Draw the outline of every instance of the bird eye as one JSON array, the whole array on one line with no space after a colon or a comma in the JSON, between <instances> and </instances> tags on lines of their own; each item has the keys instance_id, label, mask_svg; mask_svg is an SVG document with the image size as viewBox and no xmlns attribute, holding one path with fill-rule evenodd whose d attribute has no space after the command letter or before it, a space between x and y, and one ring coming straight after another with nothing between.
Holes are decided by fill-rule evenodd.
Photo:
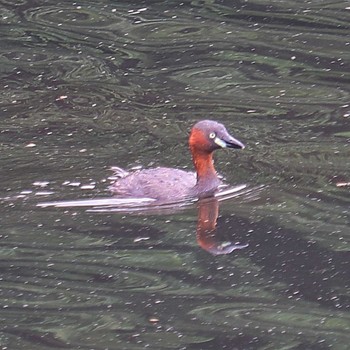
<instances>
[{"instance_id":1,"label":"bird eye","mask_svg":"<svg viewBox=\"0 0 350 350\"><path fill-rule=\"evenodd\" d=\"M214 139L216 136L215 132L211 132L209 135L210 140L211 139Z\"/></svg>"}]
</instances>

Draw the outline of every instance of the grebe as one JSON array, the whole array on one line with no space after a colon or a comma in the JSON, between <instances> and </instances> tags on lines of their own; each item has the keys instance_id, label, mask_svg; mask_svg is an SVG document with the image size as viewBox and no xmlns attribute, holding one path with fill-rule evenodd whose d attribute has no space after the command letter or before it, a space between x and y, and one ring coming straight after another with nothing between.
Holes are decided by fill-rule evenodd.
<instances>
[{"instance_id":1,"label":"grebe","mask_svg":"<svg viewBox=\"0 0 350 350\"><path fill-rule=\"evenodd\" d=\"M121 177L112 184L110 188L113 194L120 197L150 198L159 201L170 201L188 198L202 198L214 196L221 182L213 165L213 152L218 149L223 148L228 148L243 149L245 145L233 137L228 133L224 125L212 120L203 120L196 123L191 130L189 138L189 146L196 173L173 168L160 167L148 169L142 169L129 173L124 171L119 171L116 175Z\"/></svg>"}]
</instances>

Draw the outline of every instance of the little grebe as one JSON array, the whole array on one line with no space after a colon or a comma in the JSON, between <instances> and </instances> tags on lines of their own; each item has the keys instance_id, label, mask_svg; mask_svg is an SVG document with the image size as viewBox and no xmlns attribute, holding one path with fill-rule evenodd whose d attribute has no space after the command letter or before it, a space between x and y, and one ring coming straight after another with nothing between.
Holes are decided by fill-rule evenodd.
<instances>
[{"instance_id":1,"label":"little grebe","mask_svg":"<svg viewBox=\"0 0 350 350\"><path fill-rule=\"evenodd\" d=\"M209 120L204 120L196 123L192 129L189 138L189 145L196 173L186 171L172 168L159 167L150 169L145 169L137 170L131 173L120 173L116 175L122 176L110 188L112 192L116 195L124 197L143 197L155 199L159 201L169 201L187 198L203 198L213 196L221 183L218 177L213 164L213 151L222 148L231 148L242 149L245 147L242 143L231 136L223 125L217 122Z\"/></svg>"}]
</instances>

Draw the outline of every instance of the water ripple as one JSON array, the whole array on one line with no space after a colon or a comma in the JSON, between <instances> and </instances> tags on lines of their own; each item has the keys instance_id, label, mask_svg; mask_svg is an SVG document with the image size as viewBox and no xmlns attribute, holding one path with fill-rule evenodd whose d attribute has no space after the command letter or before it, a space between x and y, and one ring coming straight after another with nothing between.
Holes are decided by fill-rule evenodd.
<instances>
[{"instance_id":1,"label":"water ripple","mask_svg":"<svg viewBox=\"0 0 350 350\"><path fill-rule=\"evenodd\" d=\"M253 304L240 302L239 304L222 304L200 307L191 311L190 314L200 318L201 320L210 324L220 325L224 327L228 324L236 330L248 328L254 332L266 332L277 337L294 337L300 341L304 338L311 337L316 340L321 338L324 341L329 344L336 342L345 343L347 338L346 325L350 321L347 313L340 313L327 320L321 310L305 313L305 309L300 306L281 305L275 306L261 301Z\"/></svg>"},{"instance_id":2,"label":"water ripple","mask_svg":"<svg viewBox=\"0 0 350 350\"><path fill-rule=\"evenodd\" d=\"M86 27L87 28L104 28L116 23L116 16L112 13L107 11L103 11L103 7L99 9L98 8L94 8L90 5L86 6L67 6L50 6L31 8L24 12L25 18L30 22L40 25L59 27L66 29L69 28L79 27L79 29Z\"/></svg>"}]
</instances>

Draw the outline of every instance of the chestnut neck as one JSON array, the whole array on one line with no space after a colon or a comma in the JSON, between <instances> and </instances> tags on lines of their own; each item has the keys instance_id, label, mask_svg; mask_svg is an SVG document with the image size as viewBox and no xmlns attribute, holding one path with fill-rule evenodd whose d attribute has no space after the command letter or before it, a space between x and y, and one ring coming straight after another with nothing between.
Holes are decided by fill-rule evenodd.
<instances>
[{"instance_id":1,"label":"chestnut neck","mask_svg":"<svg viewBox=\"0 0 350 350\"><path fill-rule=\"evenodd\" d=\"M192 194L201 198L212 196L215 192L220 184L220 181L215 170L213 162L213 152L214 148L210 143L206 135L206 133L201 130L194 127L191 132L189 139L189 145L192 156L193 163L197 174L197 181L191 192Z\"/></svg>"},{"instance_id":2,"label":"chestnut neck","mask_svg":"<svg viewBox=\"0 0 350 350\"><path fill-rule=\"evenodd\" d=\"M213 158L213 152L204 151L200 151L191 147L191 150L193 162L197 175L197 186L202 186L209 189L209 188L217 185L218 178L216 171L214 167Z\"/></svg>"}]
</instances>

